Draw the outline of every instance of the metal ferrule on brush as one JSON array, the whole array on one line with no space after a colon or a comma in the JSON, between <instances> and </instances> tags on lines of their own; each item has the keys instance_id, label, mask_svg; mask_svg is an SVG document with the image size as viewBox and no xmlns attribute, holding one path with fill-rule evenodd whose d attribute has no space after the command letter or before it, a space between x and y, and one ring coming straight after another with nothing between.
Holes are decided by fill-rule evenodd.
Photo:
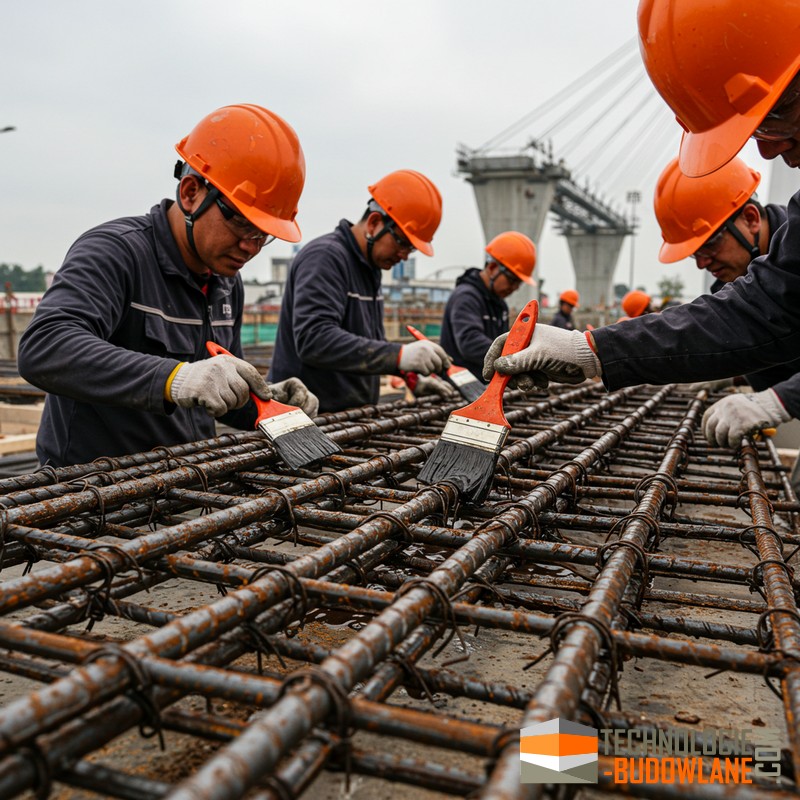
<instances>
[{"instance_id":1,"label":"metal ferrule on brush","mask_svg":"<svg viewBox=\"0 0 800 800\"><path fill-rule=\"evenodd\" d=\"M258 422L258 426L272 441L278 437L299 429L315 425L305 412L300 409L296 409L289 412L283 413L274 417L266 418Z\"/></svg>"},{"instance_id":2,"label":"metal ferrule on brush","mask_svg":"<svg viewBox=\"0 0 800 800\"><path fill-rule=\"evenodd\" d=\"M451 413L441 436L441 440L468 447L477 448L492 453L498 453L502 448L508 435L509 429L505 426L461 416Z\"/></svg>"}]
</instances>

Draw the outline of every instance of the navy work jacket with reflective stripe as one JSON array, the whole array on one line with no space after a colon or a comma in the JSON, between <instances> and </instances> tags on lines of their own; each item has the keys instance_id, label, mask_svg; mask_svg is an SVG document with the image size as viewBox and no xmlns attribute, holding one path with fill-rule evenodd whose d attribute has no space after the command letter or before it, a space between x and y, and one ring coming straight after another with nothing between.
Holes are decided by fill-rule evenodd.
<instances>
[{"instance_id":1,"label":"navy work jacket with reflective stripe","mask_svg":"<svg viewBox=\"0 0 800 800\"><path fill-rule=\"evenodd\" d=\"M56 466L88 462L102 456L115 456L212 437L215 432L214 419L202 408L184 409L165 402L163 395L166 379L179 362L208 358L204 343L211 338L238 356L242 355L240 337L243 296L241 278L211 277L206 296L182 261L166 217L171 201L164 200L146 215L113 220L89 230L74 243L21 338L18 356L19 373L30 383L48 392L37 441L39 462ZM226 423L248 428L255 423L253 404L246 407L225 417Z\"/></svg>"}]
</instances>

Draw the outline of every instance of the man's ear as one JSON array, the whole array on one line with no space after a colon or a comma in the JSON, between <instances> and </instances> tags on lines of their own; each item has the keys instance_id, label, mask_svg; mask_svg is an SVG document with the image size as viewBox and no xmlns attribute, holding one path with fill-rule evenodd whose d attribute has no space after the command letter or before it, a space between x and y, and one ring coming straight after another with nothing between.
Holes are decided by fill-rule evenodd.
<instances>
[{"instance_id":1,"label":"man's ear","mask_svg":"<svg viewBox=\"0 0 800 800\"><path fill-rule=\"evenodd\" d=\"M190 212L194 210L201 201L201 191L204 187L198 178L192 175L185 175L181 180L179 186L179 194L183 207Z\"/></svg>"},{"instance_id":2,"label":"man's ear","mask_svg":"<svg viewBox=\"0 0 800 800\"><path fill-rule=\"evenodd\" d=\"M755 233L761 229L762 223L762 218L757 206L751 203L747 203L742 210L742 215L747 225L748 229L751 233Z\"/></svg>"}]
</instances>

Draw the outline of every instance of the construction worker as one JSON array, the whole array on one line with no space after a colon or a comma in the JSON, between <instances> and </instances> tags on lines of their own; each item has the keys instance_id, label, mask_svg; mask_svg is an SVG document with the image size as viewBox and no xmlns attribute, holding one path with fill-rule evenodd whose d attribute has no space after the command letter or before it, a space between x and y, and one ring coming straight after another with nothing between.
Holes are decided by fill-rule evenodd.
<instances>
[{"instance_id":1,"label":"construction worker","mask_svg":"<svg viewBox=\"0 0 800 800\"><path fill-rule=\"evenodd\" d=\"M485 248L486 257L483 269L469 268L456 280L456 286L445 307L440 340L442 346L458 366L464 367L480 379L485 354L494 339L499 335L509 330L509 311L506 299L524 283L533 285L532 275L536 261L536 246L530 238L518 231L507 231L493 238Z\"/></svg>"},{"instance_id":2,"label":"construction worker","mask_svg":"<svg viewBox=\"0 0 800 800\"><path fill-rule=\"evenodd\" d=\"M652 298L646 293L640 290L632 290L625 294L622 300L621 305L627 319L635 318L646 314L653 313L652 305Z\"/></svg>"},{"instance_id":3,"label":"construction worker","mask_svg":"<svg viewBox=\"0 0 800 800\"><path fill-rule=\"evenodd\" d=\"M750 136L756 139L761 155L768 159L781 156L789 166L800 167L800 47L796 46L800 23L800 0L763 0L755 13L749 0L719 0L710 6L691 0L639 0L640 47L649 76L684 128L679 164L682 172L694 178L717 171L735 156ZM687 304L585 334L560 331L548 326L537 327L530 346L511 356L497 359L503 342L496 340L487 354L485 367L517 376L518 386L546 385L549 379L573 383L600 375L608 389L637 384L715 379L758 370L794 359L800 351L800 204L799 194L787 206L787 223L773 233L769 253L753 261L745 278L731 282L714 295L704 295ZM720 443L707 411L703 430L712 443ZM767 418L757 412L748 430L756 430ZM787 414L798 416L800 408L785 397Z\"/></svg>"},{"instance_id":4,"label":"construction worker","mask_svg":"<svg viewBox=\"0 0 800 800\"><path fill-rule=\"evenodd\" d=\"M208 438L215 434L214 416L237 427L252 428L257 414L249 392L267 400L272 396L315 413L316 400L299 381L269 387L255 368L240 358L243 289L240 271L274 237L293 242L301 238L295 217L306 174L303 153L295 131L276 114L254 104L222 107L200 121L175 147L181 158L174 172L179 179L175 201L164 199L146 215L119 219L93 228L75 241L19 343L18 368L24 379L48 392L37 439L37 454L42 465L62 466ZM205 341L213 339L235 355L209 358Z\"/></svg>"},{"instance_id":5,"label":"construction worker","mask_svg":"<svg viewBox=\"0 0 800 800\"><path fill-rule=\"evenodd\" d=\"M553 326L570 331L576 330L572 316L572 311L579 306L579 295L577 291L569 289L562 292L559 297L560 303L559 309L553 317L550 323Z\"/></svg>"},{"instance_id":6,"label":"construction worker","mask_svg":"<svg viewBox=\"0 0 800 800\"><path fill-rule=\"evenodd\" d=\"M280 381L296 375L319 397L321 411L334 411L379 401L380 375L412 372L422 377L415 383L415 394L433 393L450 394L452 388L440 379L424 377L448 369L451 360L439 345L426 340L402 345L385 340L381 274L417 250L426 255L433 255L432 239L441 219L442 206L440 192L427 177L410 169L392 172L368 188L370 198L362 218L354 224L343 218L333 232L307 243L293 261L283 300L269 378Z\"/></svg>"}]
</instances>

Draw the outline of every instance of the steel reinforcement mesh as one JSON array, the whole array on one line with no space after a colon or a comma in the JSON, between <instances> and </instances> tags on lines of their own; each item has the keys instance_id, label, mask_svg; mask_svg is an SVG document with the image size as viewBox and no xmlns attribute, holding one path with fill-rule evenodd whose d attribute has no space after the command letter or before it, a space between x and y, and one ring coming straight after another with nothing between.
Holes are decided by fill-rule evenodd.
<instances>
[{"instance_id":1,"label":"steel reinforcement mesh","mask_svg":"<svg viewBox=\"0 0 800 800\"><path fill-rule=\"evenodd\" d=\"M800 629L793 558L800 544L798 504L772 441L744 441L738 453L708 448L698 428L709 397L670 387L640 387L609 393L592 382L532 398L509 391L505 410L513 429L497 465L492 492L478 508L461 502L450 485L420 486L415 479L455 404L399 401L320 417L317 421L343 450L315 469L288 471L260 432L226 434L212 440L1 480L0 545L2 552L0 644L0 796L159 798L376 798L584 796L621 793L644 797L771 798L796 796L795 777L800 756ZM632 772L625 787L617 782L615 755L601 736L597 786L520 782L520 730L557 718L643 742L678 728L694 731L696 745L721 731L740 731L743 751L758 762L770 740L774 757L748 784L652 783Z\"/></svg>"}]
</instances>

